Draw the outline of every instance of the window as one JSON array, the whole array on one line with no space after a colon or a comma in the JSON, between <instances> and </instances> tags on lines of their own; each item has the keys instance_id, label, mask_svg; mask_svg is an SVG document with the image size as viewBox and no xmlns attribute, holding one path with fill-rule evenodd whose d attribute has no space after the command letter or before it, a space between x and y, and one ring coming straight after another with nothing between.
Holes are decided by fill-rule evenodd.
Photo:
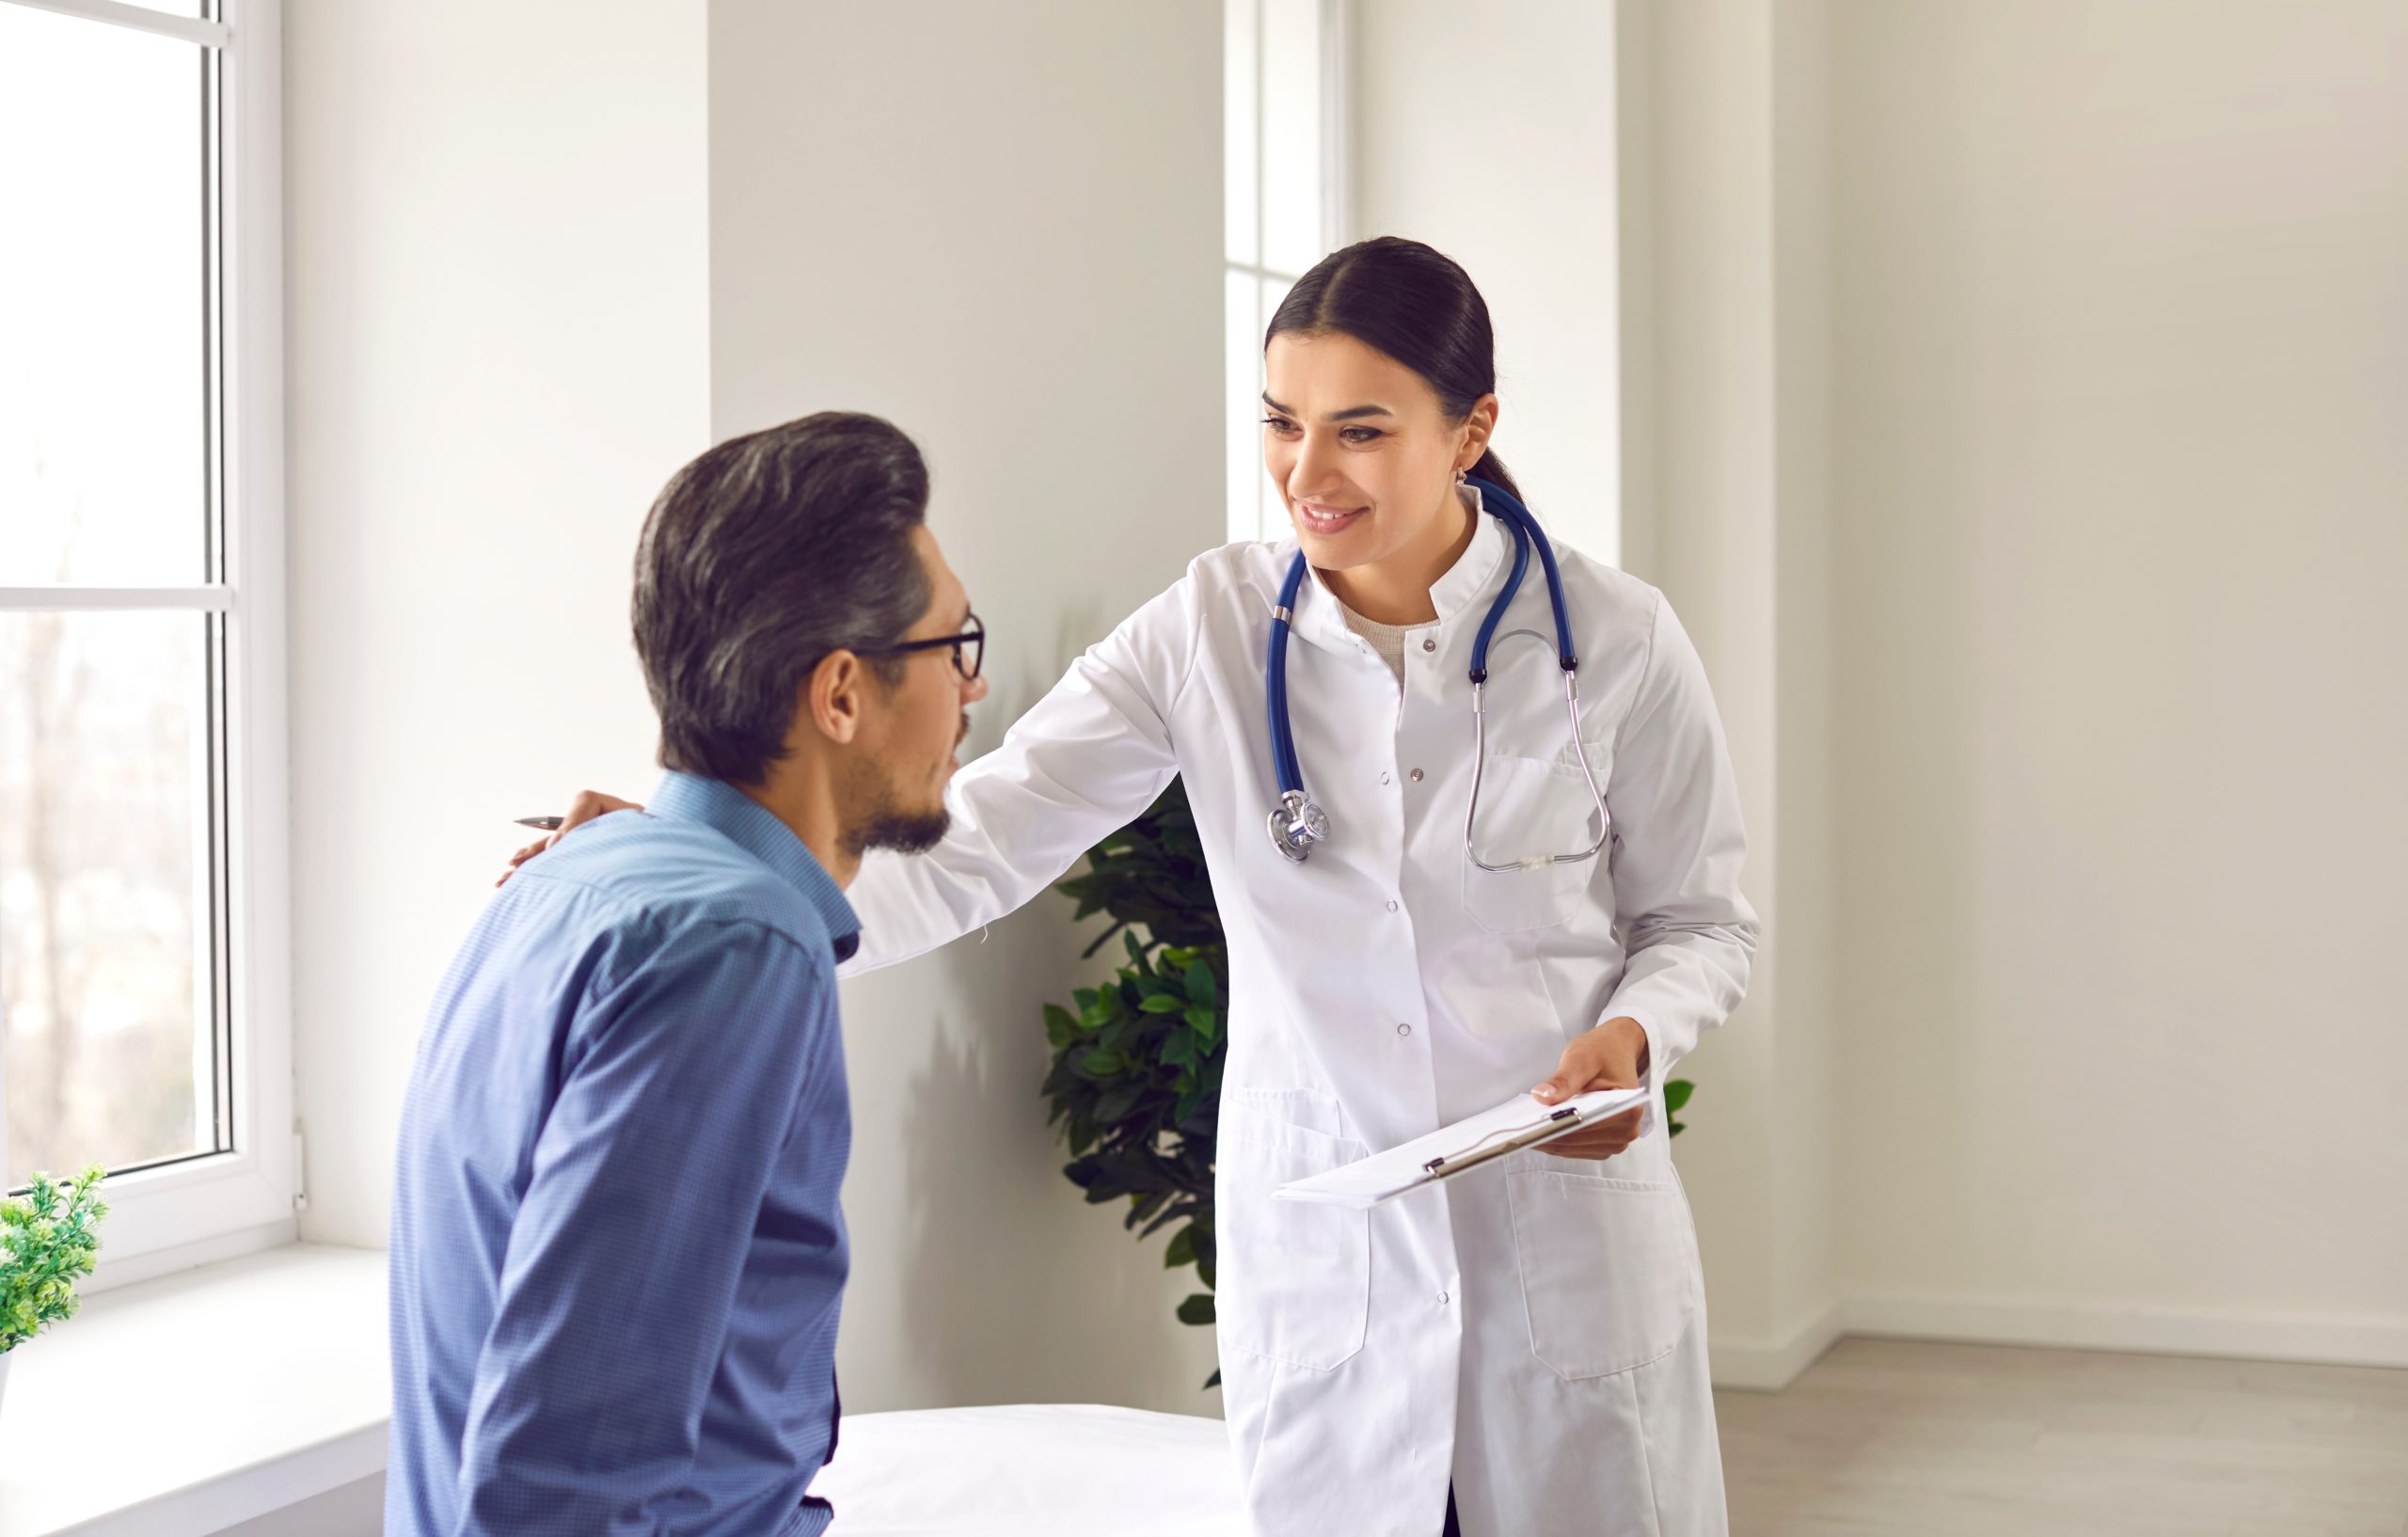
<instances>
[{"instance_id":1,"label":"window","mask_svg":"<svg viewBox=\"0 0 2408 1537\"><path fill-rule=\"evenodd\" d=\"M107 1253L112 1260L291 1221L293 1201L285 970L277 17L273 0L0 0L0 1186L96 1162L112 1169Z\"/></svg>"},{"instance_id":2,"label":"window","mask_svg":"<svg viewBox=\"0 0 2408 1537\"><path fill-rule=\"evenodd\" d=\"M1320 258L1345 243L1347 191L1347 0L1225 0L1225 322L1229 436L1228 441L1228 529L1230 541L1285 537L1289 524L1263 471L1260 423L1262 335L1286 291Z\"/></svg>"}]
</instances>

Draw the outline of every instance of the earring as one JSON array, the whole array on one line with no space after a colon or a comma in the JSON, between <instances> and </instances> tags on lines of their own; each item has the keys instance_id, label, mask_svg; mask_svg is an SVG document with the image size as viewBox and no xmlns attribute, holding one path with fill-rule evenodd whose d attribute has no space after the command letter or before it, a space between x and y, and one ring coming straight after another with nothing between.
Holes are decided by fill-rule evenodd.
<instances>
[{"instance_id":1,"label":"earring","mask_svg":"<svg viewBox=\"0 0 2408 1537\"><path fill-rule=\"evenodd\" d=\"M1455 481L1458 485L1465 483L1467 479L1467 468L1458 467L1455 473Z\"/></svg>"}]
</instances>

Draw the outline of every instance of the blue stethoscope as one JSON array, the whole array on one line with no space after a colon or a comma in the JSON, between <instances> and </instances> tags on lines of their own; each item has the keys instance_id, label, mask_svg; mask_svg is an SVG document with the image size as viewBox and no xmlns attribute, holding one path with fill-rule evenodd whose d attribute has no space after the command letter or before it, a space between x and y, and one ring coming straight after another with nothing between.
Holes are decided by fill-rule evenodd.
<instances>
[{"instance_id":1,"label":"blue stethoscope","mask_svg":"<svg viewBox=\"0 0 2408 1537\"><path fill-rule=\"evenodd\" d=\"M1560 568L1548 540L1526 507L1499 486L1475 477L1464 481L1479 492L1482 507L1499 519L1513 538L1514 548L1511 573L1493 601L1477 636L1469 667L1475 731L1472 789L1465 824L1465 857L1484 871L1508 872L1592 859L1606 846L1608 823L1604 799L1589 762L1580 727L1577 667ZM1574 745L1598 816L1599 834L1595 843L1579 852L1533 854L1494 864L1481 858L1474 847L1473 832L1485 758L1484 690L1489 650L1499 623L1526 577L1532 544L1537 546L1549 591ZM1293 610L1308 563L1300 548L1286 574L1272 618L1266 673L1269 721L1279 800L1267 818L1271 841L1291 863L1305 863L1313 846L1329 838L1327 815L1306 794L1291 726L1286 686L1286 658ZM1525 635L1543 643L1545 638L1534 630L1509 631L1504 640Z\"/></svg>"}]
</instances>

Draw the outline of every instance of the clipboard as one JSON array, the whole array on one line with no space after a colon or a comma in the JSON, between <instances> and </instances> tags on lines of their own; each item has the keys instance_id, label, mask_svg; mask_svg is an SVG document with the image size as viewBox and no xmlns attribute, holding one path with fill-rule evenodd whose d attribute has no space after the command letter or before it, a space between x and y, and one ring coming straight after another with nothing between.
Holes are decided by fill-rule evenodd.
<instances>
[{"instance_id":1,"label":"clipboard","mask_svg":"<svg viewBox=\"0 0 2408 1537\"><path fill-rule=\"evenodd\" d=\"M1367 1210L1416 1189L1440 1182L1518 1151L1534 1148L1651 1102L1645 1087L1592 1091L1550 1109L1524 1093L1503 1104L1370 1157L1277 1188L1273 1195L1278 1199Z\"/></svg>"}]
</instances>

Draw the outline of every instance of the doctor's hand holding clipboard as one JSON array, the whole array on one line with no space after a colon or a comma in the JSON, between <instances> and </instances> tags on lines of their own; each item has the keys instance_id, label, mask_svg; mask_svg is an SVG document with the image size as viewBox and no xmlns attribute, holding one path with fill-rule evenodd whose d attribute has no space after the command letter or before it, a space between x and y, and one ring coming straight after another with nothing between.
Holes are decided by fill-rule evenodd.
<instances>
[{"instance_id":1,"label":"doctor's hand holding clipboard","mask_svg":"<svg viewBox=\"0 0 2408 1537\"><path fill-rule=\"evenodd\" d=\"M1022 907L1181 779L1226 930L1229 1014L1215 1147L1218 1339L1226 1412L1254 1537L1727 1537L1697 1240L1660 1110L1665 1076L1745 994L1758 925L1738 886L1747 846L1724 735L1699 655L1660 591L1551 538L1491 447L1500 416L1489 312L1466 274L1429 246L1384 236L1328 255L1291 288L1265 332L1262 452L1292 536L1212 549L1094 645L945 791L952 824L935 849L910 860L869 854L848 895L863 922L853 973L920 956ZM1601 1089L1631 1089L1640 1102L1371 1210L1275 1195L1513 1102L1540 1114ZM1076 416L1031 419L1077 458ZM560 830L628 802L580 795ZM1219 502L1219 484L1141 488Z\"/></svg>"},{"instance_id":2,"label":"doctor's hand holding clipboard","mask_svg":"<svg viewBox=\"0 0 2408 1537\"><path fill-rule=\"evenodd\" d=\"M1576 1038L1565 1050L1556 1072L1531 1092L1541 1104L1556 1104L1589 1091L1639 1086L1646 1081L1648 1046L1643 1027L1634 1019L1620 1016ZM1603 1161L1625 1151L1638 1135L1646 1111L1641 1106L1545 1144L1547 1152L1553 1156Z\"/></svg>"}]
</instances>

